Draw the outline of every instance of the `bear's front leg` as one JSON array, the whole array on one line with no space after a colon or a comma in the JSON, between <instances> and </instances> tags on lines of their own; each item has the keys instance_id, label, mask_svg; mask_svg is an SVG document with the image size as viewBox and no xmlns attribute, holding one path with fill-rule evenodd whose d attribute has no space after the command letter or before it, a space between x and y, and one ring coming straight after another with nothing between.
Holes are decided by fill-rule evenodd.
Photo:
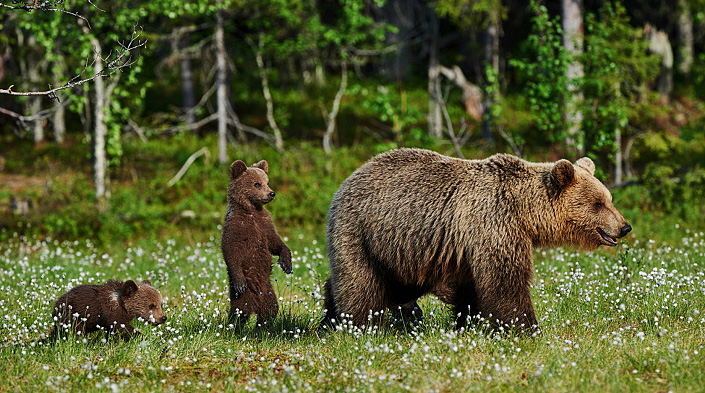
<instances>
[{"instance_id":1,"label":"bear's front leg","mask_svg":"<svg viewBox=\"0 0 705 393\"><path fill-rule=\"evenodd\" d=\"M229 261L227 264L228 269L229 283L229 289L231 302L239 298L243 295L247 288L247 282L241 269L239 265Z\"/></svg>"},{"instance_id":2,"label":"bear's front leg","mask_svg":"<svg viewBox=\"0 0 705 393\"><path fill-rule=\"evenodd\" d=\"M496 327L515 328L522 331L529 331L538 326L530 296L529 284L522 288L515 287L511 288L503 284L491 291L485 292L480 296L479 308L481 317L489 320L492 325Z\"/></svg>"},{"instance_id":3,"label":"bear's front leg","mask_svg":"<svg viewBox=\"0 0 705 393\"><path fill-rule=\"evenodd\" d=\"M480 261L475 283L480 316L488 320L496 327L509 327L524 331L529 331L538 325L530 295L530 291L533 272L533 264L530 244L520 244L511 247L508 244L506 249L498 250L487 254L485 260Z\"/></svg>"},{"instance_id":4,"label":"bear's front leg","mask_svg":"<svg viewBox=\"0 0 705 393\"><path fill-rule=\"evenodd\" d=\"M112 338L117 339L121 339L125 341L129 341L132 337L140 335L138 331L137 333L132 326L128 323L129 324L117 326L114 331L108 330L106 333L106 340L110 340Z\"/></svg>"},{"instance_id":5,"label":"bear's front leg","mask_svg":"<svg viewBox=\"0 0 705 393\"><path fill-rule=\"evenodd\" d=\"M277 235L275 235L276 238L274 244L275 246L269 251L274 255L279 256L278 261L279 265L284 272L288 274L293 273L292 262L292 257L290 249L286 246L282 239Z\"/></svg>"}]
</instances>

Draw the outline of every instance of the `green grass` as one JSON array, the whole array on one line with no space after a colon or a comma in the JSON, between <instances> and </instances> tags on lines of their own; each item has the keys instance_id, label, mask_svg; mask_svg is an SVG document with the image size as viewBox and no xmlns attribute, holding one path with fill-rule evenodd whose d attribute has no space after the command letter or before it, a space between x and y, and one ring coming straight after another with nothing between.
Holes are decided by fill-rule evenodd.
<instances>
[{"instance_id":1,"label":"green grass","mask_svg":"<svg viewBox=\"0 0 705 393\"><path fill-rule=\"evenodd\" d=\"M216 142L212 136L197 138L184 134L165 140L126 140L120 165L111 169L111 196L102 212L95 207L87 145L75 142L70 148L12 146L3 152L8 162L5 173L45 179L50 183L33 182L21 192L0 186L0 205L13 196L32 198L36 205L30 217L0 214L0 376L0 391L138 391L246 391L533 391L537 392L570 391L700 391L705 384L703 349L705 342L705 223L702 219L704 202L683 197L677 209L666 210L645 185L613 190L614 203L635 229L621 246L592 253L561 249L535 250L535 277L532 295L542 332L535 337L490 332L480 324L459 332L453 328L449 308L430 295L420 301L426 317L419 325L391 324L380 330L364 331L347 328L332 333L318 328L323 313L321 287L329 272L325 251L325 216L332 196L344 179L379 149L389 148L389 142L337 148L328 158L315 143L290 144L282 154L267 146L242 144L229 146L229 159L242 159L250 164L266 158L270 164L270 183L279 196L268 206L279 232L294 253L294 274L286 277L275 264L274 287L280 299L280 314L269 326L229 326L225 320L228 308L227 275L219 248L220 226L225 209L227 166L215 163ZM105 282L109 279L149 279L164 295L169 323L156 327L136 325L144 334L131 342L101 342L100 336L86 341L66 340L48 348L37 340L51 328L50 311L57 296L76 285ZM210 162L199 158L175 187L165 187L187 157L205 145L211 152ZM449 145L432 145L433 150L453 155ZM181 216L187 210L195 212L195 219Z\"/></svg>"},{"instance_id":2,"label":"green grass","mask_svg":"<svg viewBox=\"0 0 705 393\"><path fill-rule=\"evenodd\" d=\"M304 236L286 239L294 253L294 274L287 278L275 265L274 286L280 299L280 313L270 326L256 327L252 319L244 328L227 325L227 276L216 239L192 243L186 237L158 242L145 240L119 247L98 246L88 240L69 242L10 239L0 245L0 370L2 391L94 391L112 389L127 391L225 391L403 391L699 391L705 384L703 368L705 337L705 233L672 227L662 229L680 238L674 243L632 238L617 248L588 253L559 249L536 250L533 298L542 331L536 338L488 332L481 324L460 332L452 328L449 309L433 297L424 297L421 303L427 317L417 326L387 325L383 330L363 331L346 328L332 333L317 329L322 313L321 285L329 270L321 240ZM50 309L57 296L74 285L86 283L100 283L112 278L149 279L164 295L169 322L158 327L136 325L144 334L131 342L101 342L101 336L85 341L67 340L50 347L35 344L50 329ZM212 236L218 238L218 230L213 227Z\"/></svg>"}]
</instances>

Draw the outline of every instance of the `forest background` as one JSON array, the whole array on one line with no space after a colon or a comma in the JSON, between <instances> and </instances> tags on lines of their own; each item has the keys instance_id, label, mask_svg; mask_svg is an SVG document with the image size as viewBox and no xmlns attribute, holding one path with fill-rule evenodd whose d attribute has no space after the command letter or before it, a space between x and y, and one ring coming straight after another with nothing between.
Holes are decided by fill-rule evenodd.
<instances>
[{"instance_id":1,"label":"forest background","mask_svg":"<svg viewBox=\"0 0 705 393\"><path fill-rule=\"evenodd\" d=\"M334 193L347 176L372 155L397 147L421 147L464 158L483 158L500 151L540 162L589 156L596 162L599 178L611 188L619 208L647 234L666 218L701 225L705 195L705 4L702 0L604 2L600 1L392 0L283 1L97 2L66 1L0 3L0 239L27 235L67 240L87 236L107 244L179 234L198 239L216 236L226 208L227 167L234 160L269 160L271 183L279 197L269 207L283 235L306 233L323 240L326 211Z\"/></svg>"},{"instance_id":2,"label":"forest background","mask_svg":"<svg viewBox=\"0 0 705 393\"><path fill-rule=\"evenodd\" d=\"M457 391L614 392L700 391L705 384L705 219L705 0L546 1L450 0L285 0L155 1L0 0L0 376L0 391L376 391ZM633 230L618 246L585 253L568 248L534 250L532 294L541 333L531 337L487 329L481 322L456 330L451 309L431 295L419 299L425 318L416 321L392 320L381 328L357 329L343 323L333 333L319 328L324 311L322 287L330 272L325 250L325 219L332 197L347 176L377 153L404 146L428 148L454 157L483 158L502 151L536 162L589 156ZM275 266L271 277L280 305L278 317L264 326L234 326L228 319L228 278L219 246L231 163L238 158L252 164L266 158L276 199L267 205L279 233L292 250L294 273L286 275ZM156 327L133 322L143 335L127 342L76 337L47 347L41 339L55 326L50 314L56 298L76 285L102 283L110 279L148 279L162 292L168 322Z\"/></svg>"}]
</instances>

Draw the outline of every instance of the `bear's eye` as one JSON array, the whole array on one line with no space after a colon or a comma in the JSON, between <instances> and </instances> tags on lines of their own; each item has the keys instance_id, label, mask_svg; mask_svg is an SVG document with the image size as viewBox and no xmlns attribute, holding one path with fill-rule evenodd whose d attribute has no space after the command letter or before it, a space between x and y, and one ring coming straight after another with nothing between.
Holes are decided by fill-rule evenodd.
<instances>
[{"instance_id":1,"label":"bear's eye","mask_svg":"<svg viewBox=\"0 0 705 393\"><path fill-rule=\"evenodd\" d=\"M601 202L597 202L593 205L597 208L601 208L605 205Z\"/></svg>"},{"instance_id":2,"label":"bear's eye","mask_svg":"<svg viewBox=\"0 0 705 393\"><path fill-rule=\"evenodd\" d=\"M255 188L260 188L261 186L261 184L260 183L256 183L254 184Z\"/></svg>"},{"instance_id":3,"label":"bear's eye","mask_svg":"<svg viewBox=\"0 0 705 393\"><path fill-rule=\"evenodd\" d=\"M155 304L150 304L149 307L149 309L154 309L156 308Z\"/></svg>"}]
</instances>

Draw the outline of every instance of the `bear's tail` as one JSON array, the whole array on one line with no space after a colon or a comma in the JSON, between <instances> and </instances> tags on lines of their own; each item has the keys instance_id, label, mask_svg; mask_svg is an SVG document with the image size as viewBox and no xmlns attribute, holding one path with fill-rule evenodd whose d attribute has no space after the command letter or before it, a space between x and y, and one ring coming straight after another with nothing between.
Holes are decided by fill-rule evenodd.
<instances>
[{"instance_id":1,"label":"bear's tail","mask_svg":"<svg viewBox=\"0 0 705 393\"><path fill-rule=\"evenodd\" d=\"M323 321L321 323L321 328L326 329L331 329L338 320L338 314L334 299L332 293L330 279L328 279L324 285L324 297L325 295L324 306L325 309Z\"/></svg>"}]
</instances>

